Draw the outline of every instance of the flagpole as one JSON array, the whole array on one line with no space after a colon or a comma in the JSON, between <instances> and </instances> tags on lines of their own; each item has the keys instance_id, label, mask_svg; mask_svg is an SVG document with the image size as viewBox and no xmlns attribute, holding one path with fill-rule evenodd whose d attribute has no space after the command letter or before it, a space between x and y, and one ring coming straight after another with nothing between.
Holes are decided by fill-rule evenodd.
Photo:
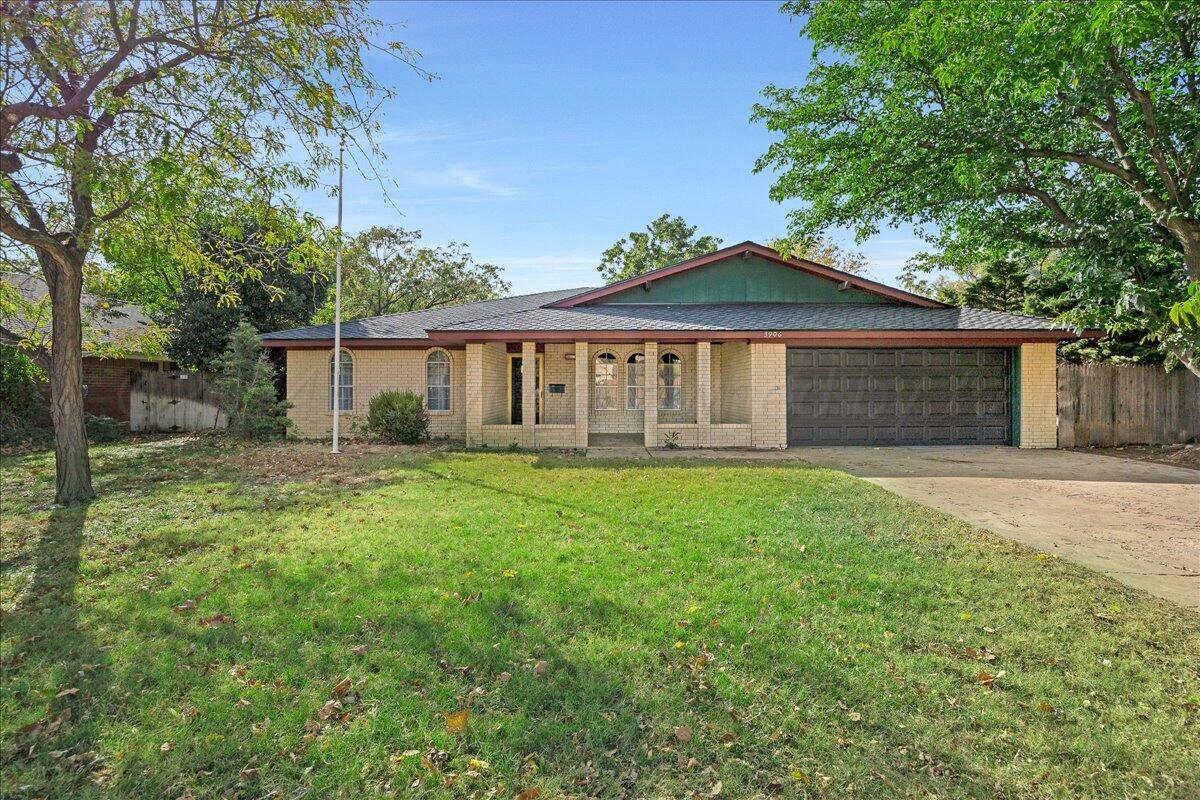
<instances>
[{"instance_id":1,"label":"flagpole","mask_svg":"<svg viewBox=\"0 0 1200 800\"><path fill-rule=\"evenodd\" d=\"M332 388L333 401L332 440L332 454L339 454L339 423L341 399L341 300L342 262L343 184L344 149L344 133L339 144L337 227L337 238L335 244L335 299L334 346Z\"/></svg>"}]
</instances>

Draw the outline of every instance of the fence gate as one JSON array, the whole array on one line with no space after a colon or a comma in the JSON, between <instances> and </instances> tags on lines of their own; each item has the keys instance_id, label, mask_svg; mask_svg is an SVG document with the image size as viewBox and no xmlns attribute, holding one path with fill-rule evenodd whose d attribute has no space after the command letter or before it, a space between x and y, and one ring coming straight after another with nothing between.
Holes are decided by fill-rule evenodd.
<instances>
[{"instance_id":1,"label":"fence gate","mask_svg":"<svg viewBox=\"0 0 1200 800\"><path fill-rule=\"evenodd\" d=\"M1058 369L1059 447L1111 446L1130 444L1169 444L1184 443L1200 437L1200 379L1186 370L1176 370L1170 373L1155 365L1059 364Z\"/></svg>"},{"instance_id":2,"label":"fence gate","mask_svg":"<svg viewBox=\"0 0 1200 800\"><path fill-rule=\"evenodd\" d=\"M130 429L134 431L192 431L226 427L228 420L215 402L211 380L202 373L188 372L165 372L142 370L135 375L131 389Z\"/></svg>"}]
</instances>

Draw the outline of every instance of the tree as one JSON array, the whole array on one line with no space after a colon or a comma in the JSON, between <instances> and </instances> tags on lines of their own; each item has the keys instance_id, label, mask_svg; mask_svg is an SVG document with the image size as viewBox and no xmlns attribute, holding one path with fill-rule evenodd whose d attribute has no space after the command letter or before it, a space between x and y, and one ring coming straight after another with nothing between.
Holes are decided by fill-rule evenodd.
<instances>
[{"instance_id":1,"label":"tree","mask_svg":"<svg viewBox=\"0 0 1200 800\"><path fill-rule=\"evenodd\" d=\"M287 414L288 403L277 398L275 383L275 371L259 344L258 333L249 323L241 321L229 336L226 350L213 364L216 374L214 390L219 405L226 414L229 432L242 438L263 439L279 435L290 423Z\"/></svg>"},{"instance_id":2,"label":"tree","mask_svg":"<svg viewBox=\"0 0 1200 800\"><path fill-rule=\"evenodd\" d=\"M830 225L851 225L864 237L884 223L914 222L942 247L980 246L981 251L1019 245L1056 258L1056 267L1068 278L1073 301L1064 317L1077 325L1102 325L1115 334L1144 329L1200 375L1200 325L1171 310L1187 298L1187 283L1200 281L1200 224L1195 177L1200 160L1200 64L1195 53L1200 33L1200 7L1193 3L903 2L794 0L783 7L787 13L806 16L802 27L819 54L814 68L800 88L767 87L753 116L779 135L755 168L779 172L771 193L775 200L800 199L805 203L791 215L790 235L803 239Z\"/></svg>"},{"instance_id":3,"label":"tree","mask_svg":"<svg viewBox=\"0 0 1200 800\"><path fill-rule=\"evenodd\" d=\"M394 227L372 227L351 239L344 255L343 318L357 318L426 309L496 298L509 289L509 284L501 279L499 267L491 264L475 262L465 245L454 242L445 247L420 246L421 232ZM330 304L320 315L321 319L332 320L333 309Z\"/></svg>"},{"instance_id":4,"label":"tree","mask_svg":"<svg viewBox=\"0 0 1200 800\"><path fill-rule=\"evenodd\" d=\"M368 15L366 3L304 0L200 0L52 2L0 1L0 40L5 62L0 96L0 233L34 252L50 289L52 310L51 403L55 432L57 503L84 502L93 496L84 427L80 341L80 302L84 265L98 248L107 256L140 239L156 239L173 256L221 281L231 277L225 269L212 264L198 248L193 222L204 195L237 200L253 211L278 202L289 185L315 186L317 172L333 162L323 137L352 131L369 144L374 128L373 109L391 93L370 75L363 60L382 27ZM287 159L288 136L303 152L302 164ZM413 54L396 42L387 51L412 64Z\"/></svg>"},{"instance_id":5,"label":"tree","mask_svg":"<svg viewBox=\"0 0 1200 800\"><path fill-rule=\"evenodd\" d=\"M604 251L598 269L607 282L612 283L629 278L682 261L711 253L720 247L722 240L712 236L696 236L697 227L688 225L682 217L664 214L651 222L644 231L633 231Z\"/></svg>"},{"instance_id":6,"label":"tree","mask_svg":"<svg viewBox=\"0 0 1200 800\"><path fill-rule=\"evenodd\" d=\"M201 232L201 245L214 263L223 266L235 259L237 265L229 272L243 276L215 291L200 272L177 275L180 286L164 311L159 312L160 322L173 329L166 351L171 359L187 367L204 370L211 369L227 348L230 336L242 321L259 333L308 325L325 300L330 284L326 258L313 259L310 252L325 253L302 228L286 239L273 237L252 221L247 221L237 235L232 236L229 222L222 230L212 225ZM253 263L257 277L245 276L244 266Z\"/></svg>"},{"instance_id":7,"label":"tree","mask_svg":"<svg viewBox=\"0 0 1200 800\"><path fill-rule=\"evenodd\" d=\"M858 251L851 251L842 247L830 237L819 236L797 243L783 236L771 241L770 246L786 258L805 259L849 273L857 275L866 275L869 265L865 255Z\"/></svg>"}]
</instances>

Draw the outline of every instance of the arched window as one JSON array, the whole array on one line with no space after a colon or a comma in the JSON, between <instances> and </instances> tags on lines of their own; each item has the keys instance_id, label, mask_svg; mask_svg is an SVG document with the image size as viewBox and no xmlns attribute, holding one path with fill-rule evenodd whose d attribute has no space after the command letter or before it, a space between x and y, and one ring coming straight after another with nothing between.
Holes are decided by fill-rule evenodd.
<instances>
[{"instance_id":1,"label":"arched window","mask_svg":"<svg viewBox=\"0 0 1200 800\"><path fill-rule=\"evenodd\" d=\"M597 354L595 361L594 386L594 409L598 411L606 411L617 410L617 357L608 351Z\"/></svg>"},{"instance_id":2,"label":"arched window","mask_svg":"<svg viewBox=\"0 0 1200 800\"><path fill-rule=\"evenodd\" d=\"M426 357L426 406L429 411L451 411L451 359L445 351L439 350L433 350Z\"/></svg>"},{"instance_id":3,"label":"arched window","mask_svg":"<svg viewBox=\"0 0 1200 800\"><path fill-rule=\"evenodd\" d=\"M342 349L340 355L340 378L335 378L334 353L330 357L329 373L330 377L329 408L333 411L335 394L339 399L339 411L353 411L353 375L354 365L353 358L348 350Z\"/></svg>"},{"instance_id":4,"label":"arched window","mask_svg":"<svg viewBox=\"0 0 1200 800\"><path fill-rule=\"evenodd\" d=\"M680 357L674 353L666 352L660 357L659 372L659 410L680 410L682 406L682 363Z\"/></svg>"},{"instance_id":5,"label":"arched window","mask_svg":"<svg viewBox=\"0 0 1200 800\"><path fill-rule=\"evenodd\" d=\"M639 352L629 356L627 360L627 379L626 383L627 397L627 410L640 410L645 408L645 356Z\"/></svg>"}]
</instances>

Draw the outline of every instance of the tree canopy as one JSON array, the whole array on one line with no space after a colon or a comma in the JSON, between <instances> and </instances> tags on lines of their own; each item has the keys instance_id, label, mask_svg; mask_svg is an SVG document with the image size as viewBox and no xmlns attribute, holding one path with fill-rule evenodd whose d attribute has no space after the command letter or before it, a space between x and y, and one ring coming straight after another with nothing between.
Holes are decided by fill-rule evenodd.
<instances>
[{"instance_id":1,"label":"tree canopy","mask_svg":"<svg viewBox=\"0 0 1200 800\"><path fill-rule=\"evenodd\" d=\"M58 502L82 502L93 496L83 423L79 305L84 265L100 250L107 260L137 263L128 253L156 247L158 263L175 258L186 270L210 274L215 284L255 276L253 263L215 262L201 245L198 225L202 210L215 196L268 223L267 209L285 202L291 187L315 187L319 172L333 163L329 141L348 135L352 144L370 147L376 107L392 93L368 68L367 53L381 50L413 65L415 54L400 43L378 44L386 32L363 0L160 0L110 0L102 2L0 2L0 39L5 65L0 82L0 233L33 252L50 289L53 331L51 384L54 419Z\"/></svg>"},{"instance_id":2,"label":"tree canopy","mask_svg":"<svg viewBox=\"0 0 1200 800\"><path fill-rule=\"evenodd\" d=\"M184 273L178 276L178 287L170 298L162 303L158 315L161 323L172 330L166 350L168 356L187 368L212 370L225 351L235 330L244 322L255 334L308 325L325 300L331 282L327 262L310 263L303 255L313 244L302 229L295 230L290 238L280 238L249 220L238 233L232 223L202 231L201 245L210 251L205 256L220 265L233 258L254 268L254 277L243 276L214 290L200 273ZM236 267L231 272L240 276L245 270Z\"/></svg>"},{"instance_id":3,"label":"tree canopy","mask_svg":"<svg viewBox=\"0 0 1200 800\"><path fill-rule=\"evenodd\" d=\"M833 0L793 0L783 10L803 19L803 32L815 45L817 61L803 86L768 86L753 115L778 136L756 167L777 172L772 198L804 201L791 215L791 235L802 240L833 224L849 226L865 237L886 224L914 223L948 255L942 261L963 273L998 249L1020 247L1034 256L1025 263L1043 263L1050 255L1069 296L1063 317L1080 326L1103 326L1115 334L1146 330L1194 371L1200 369L1197 318L1177 313L1188 298L1188 282L1200 282L1200 218L1196 213L1196 172L1200 159L1200 63L1195 52L1200 30L1200 5L1182 2L1107 2L1103 3Z\"/></svg>"},{"instance_id":4,"label":"tree canopy","mask_svg":"<svg viewBox=\"0 0 1200 800\"><path fill-rule=\"evenodd\" d=\"M509 284L500 278L500 268L494 265L476 262L464 244L453 242L446 246L421 245L422 233L395 227L372 227L351 238L344 254L342 302L343 319L384 315L496 298L509 289ZM332 301L320 313L319 320L332 320Z\"/></svg>"},{"instance_id":5,"label":"tree canopy","mask_svg":"<svg viewBox=\"0 0 1200 800\"><path fill-rule=\"evenodd\" d=\"M644 231L632 231L604 251L598 269L608 284L613 283L679 262L713 252L720 247L722 240L713 236L697 236L697 227L688 225L682 217L663 214L647 225Z\"/></svg>"}]
</instances>

